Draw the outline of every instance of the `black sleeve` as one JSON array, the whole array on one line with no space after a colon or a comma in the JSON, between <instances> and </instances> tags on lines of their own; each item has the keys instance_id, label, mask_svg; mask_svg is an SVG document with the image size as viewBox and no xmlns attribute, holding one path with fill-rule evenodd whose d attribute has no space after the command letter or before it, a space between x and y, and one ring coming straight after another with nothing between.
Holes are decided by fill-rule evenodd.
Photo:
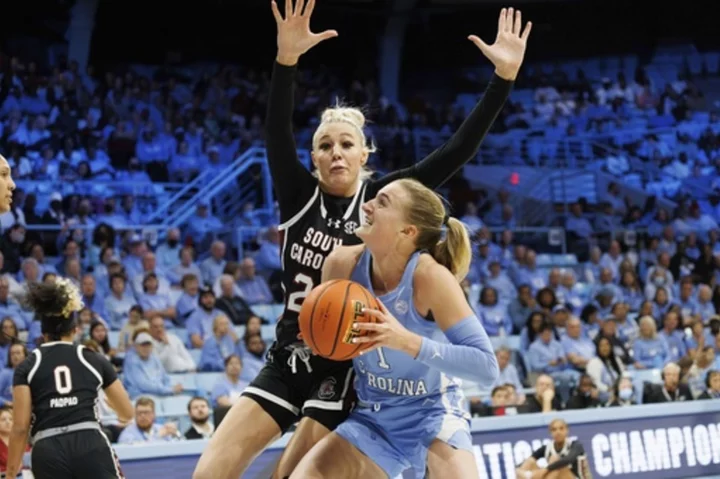
<instances>
[{"instance_id":1,"label":"black sleeve","mask_svg":"<svg viewBox=\"0 0 720 479\"><path fill-rule=\"evenodd\" d=\"M24 385L29 386L28 377L30 372L35 364L37 360L37 354L31 353L21 364L16 367L14 372L13 379L13 386L17 386Z\"/></svg>"},{"instance_id":2,"label":"black sleeve","mask_svg":"<svg viewBox=\"0 0 720 479\"><path fill-rule=\"evenodd\" d=\"M281 221L287 221L310 199L318 182L298 159L296 144L293 131L294 85L296 67L289 67L281 65L275 62L272 75L265 122L267 159L281 215Z\"/></svg>"},{"instance_id":3,"label":"black sleeve","mask_svg":"<svg viewBox=\"0 0 720 479\"><path fill-rule=\"evenodd\" d=\"M585 452L583 447L577 440L571 444L567 455L547 466L547 471L552 471L560 469L569 466L573 464L577 461L579 457L585 455Z\"/></svg>"},{"instance_id":4,"label":"black sleeve","mask_svg":"<svg viewBox=\"0 0 720 479\"><path fill-rule=\"evenodd\" d=\"M403 178L412 178L416 179L426 186L433 189L440 187L475 156L483 140L505 103L513 86L513 82L504 80L494 74L481 100L449 140L418 163L407 168L393 172L373 182L369 186L371 198L383 187L392 181Z\"/></svg>"},{"instance_id":5,"label":"black sleeve","mask_svg":"<svg viewBox=\"0 0 720 479\"><path fill-rule=\"evenodd\" d=\"M100 375L102 379L102 388L104 389L110 386L118 377L114 367L112 365L105 357L87 348L83 348L82 352L84 357L88 362Z\"/></svg>"},{"instance_id":6,"label":"black sleeve","mask_svg":"<svg viewBox=\"0 0 720 479\"><path fill-rule=\"evenodd\" d=\"M545 457L546 451L546 447L548 446L543 445L532 453L532 456L536 461L544 457Z\"/></svg>"}]
</instances>

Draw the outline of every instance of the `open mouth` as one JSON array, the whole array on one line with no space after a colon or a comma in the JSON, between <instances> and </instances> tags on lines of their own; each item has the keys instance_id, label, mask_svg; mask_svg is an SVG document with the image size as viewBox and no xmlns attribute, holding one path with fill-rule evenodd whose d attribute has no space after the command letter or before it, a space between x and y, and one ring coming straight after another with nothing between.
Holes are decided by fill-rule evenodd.
<instances>
[{"instance_id":1,"label":"open mouth","mask_svg":"<svg viewBox=\"0 0 720 479\"><path fill-rule=\"evenodd\" d=\"M365 217L364 225L365 224L367 226L371 226L372 224L373 223L371 218L367 217Z\"/></svg>"},{"instance_id":2,"label":"open mouth","mask_svg":"<svg viewBox=\"0 0 720 479\"><path fill-rule=\"evenodd\" d=\"M338 166L332 166L330 170L331 173L336 173L344 171L348 170L347 169L346 167L341 165L336 165Z\"/></svg>"}]
</instances>

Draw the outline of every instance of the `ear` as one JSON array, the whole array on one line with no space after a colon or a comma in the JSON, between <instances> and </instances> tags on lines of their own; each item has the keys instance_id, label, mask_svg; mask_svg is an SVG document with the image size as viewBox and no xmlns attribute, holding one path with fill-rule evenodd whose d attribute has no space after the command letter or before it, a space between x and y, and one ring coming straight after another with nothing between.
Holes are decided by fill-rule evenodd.
<instances>
[{"instance_id":1,"label":"ear","mask_svg":"<svg viewBox=\"0 0 720 479\"><path fill-rule=\"evenodd\" d=\"M363 167L367 164L369 157L369 151L366 147L363 151L363 155L362 155L360 163Z\"/></svg>"},{"instance_id":2,"label":"ear","mask_svg":"<svg viewBox=\"0 0 720 479\"><path fill-rule=\"evenodd\" d=\"M416 239L419 232L417 227L413 225L405 225L403 229L402 228L401 233L409 239L414 240Z\"/></svg>"}]
</instances>

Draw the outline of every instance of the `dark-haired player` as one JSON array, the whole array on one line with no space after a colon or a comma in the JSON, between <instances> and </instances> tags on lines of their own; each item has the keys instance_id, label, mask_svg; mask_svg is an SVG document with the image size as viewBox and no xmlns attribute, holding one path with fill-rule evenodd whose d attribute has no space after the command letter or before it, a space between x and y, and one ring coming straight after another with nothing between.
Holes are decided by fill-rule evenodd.
<instances>
[{"instance_id":1,"label":"dark-haired player","mask_svg":"<svg viewBox=\"0 0 720 479\"><path fill-rule=\"evenodd\" d=\"M83 308L78 289L67 280L59 279L53 284L30 283L25 302L41 322L42 332L46 341L15 369L13 387L14 423L10 438L7 471L7 477L15 477L19 471L30 431L32 444L32 471L35 479L90 478L96 479L123 478L118 460L100 425L97 404L100 388L104 390L108 403L116 412L121 423L129 422L133 416L132 404L113 367L104 357L80 345L73 344L77 327L76 312Z\"/></svg>"}]
</instances>

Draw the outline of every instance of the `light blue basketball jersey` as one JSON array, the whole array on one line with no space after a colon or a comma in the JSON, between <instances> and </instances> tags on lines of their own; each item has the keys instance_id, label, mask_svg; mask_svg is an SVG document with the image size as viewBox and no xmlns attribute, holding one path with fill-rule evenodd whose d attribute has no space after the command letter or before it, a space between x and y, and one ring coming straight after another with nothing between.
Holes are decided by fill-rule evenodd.
<instances>
[{"instance_id":1,"label":"light blue basketball jersey","mask_svg":"<svg viewBox=\"0 0 720 479\"><path fill-rule=\"evenodd\" d=\"M407 406L426 409L430 407L441 408L450 414L465 418L469 417L463 406L464 397L460 388L462 380L450 376L434 368L429 367L403 352L386 348L381 348L353 359L357 375L355 385L360 404L378 411L385 407L403 406L397 410L407 412ZM409 260L401 280L397 288L379 298L396 319L407 329L419 335L441 342L448 342L444 334L434 321L430 321L422 317L414 307L413 294L413 277L421 252L416 252ZM362 285L370 291L373 290L370 277L371 253L365 248L349 279Z\"/></svg>"}]
</instances>

